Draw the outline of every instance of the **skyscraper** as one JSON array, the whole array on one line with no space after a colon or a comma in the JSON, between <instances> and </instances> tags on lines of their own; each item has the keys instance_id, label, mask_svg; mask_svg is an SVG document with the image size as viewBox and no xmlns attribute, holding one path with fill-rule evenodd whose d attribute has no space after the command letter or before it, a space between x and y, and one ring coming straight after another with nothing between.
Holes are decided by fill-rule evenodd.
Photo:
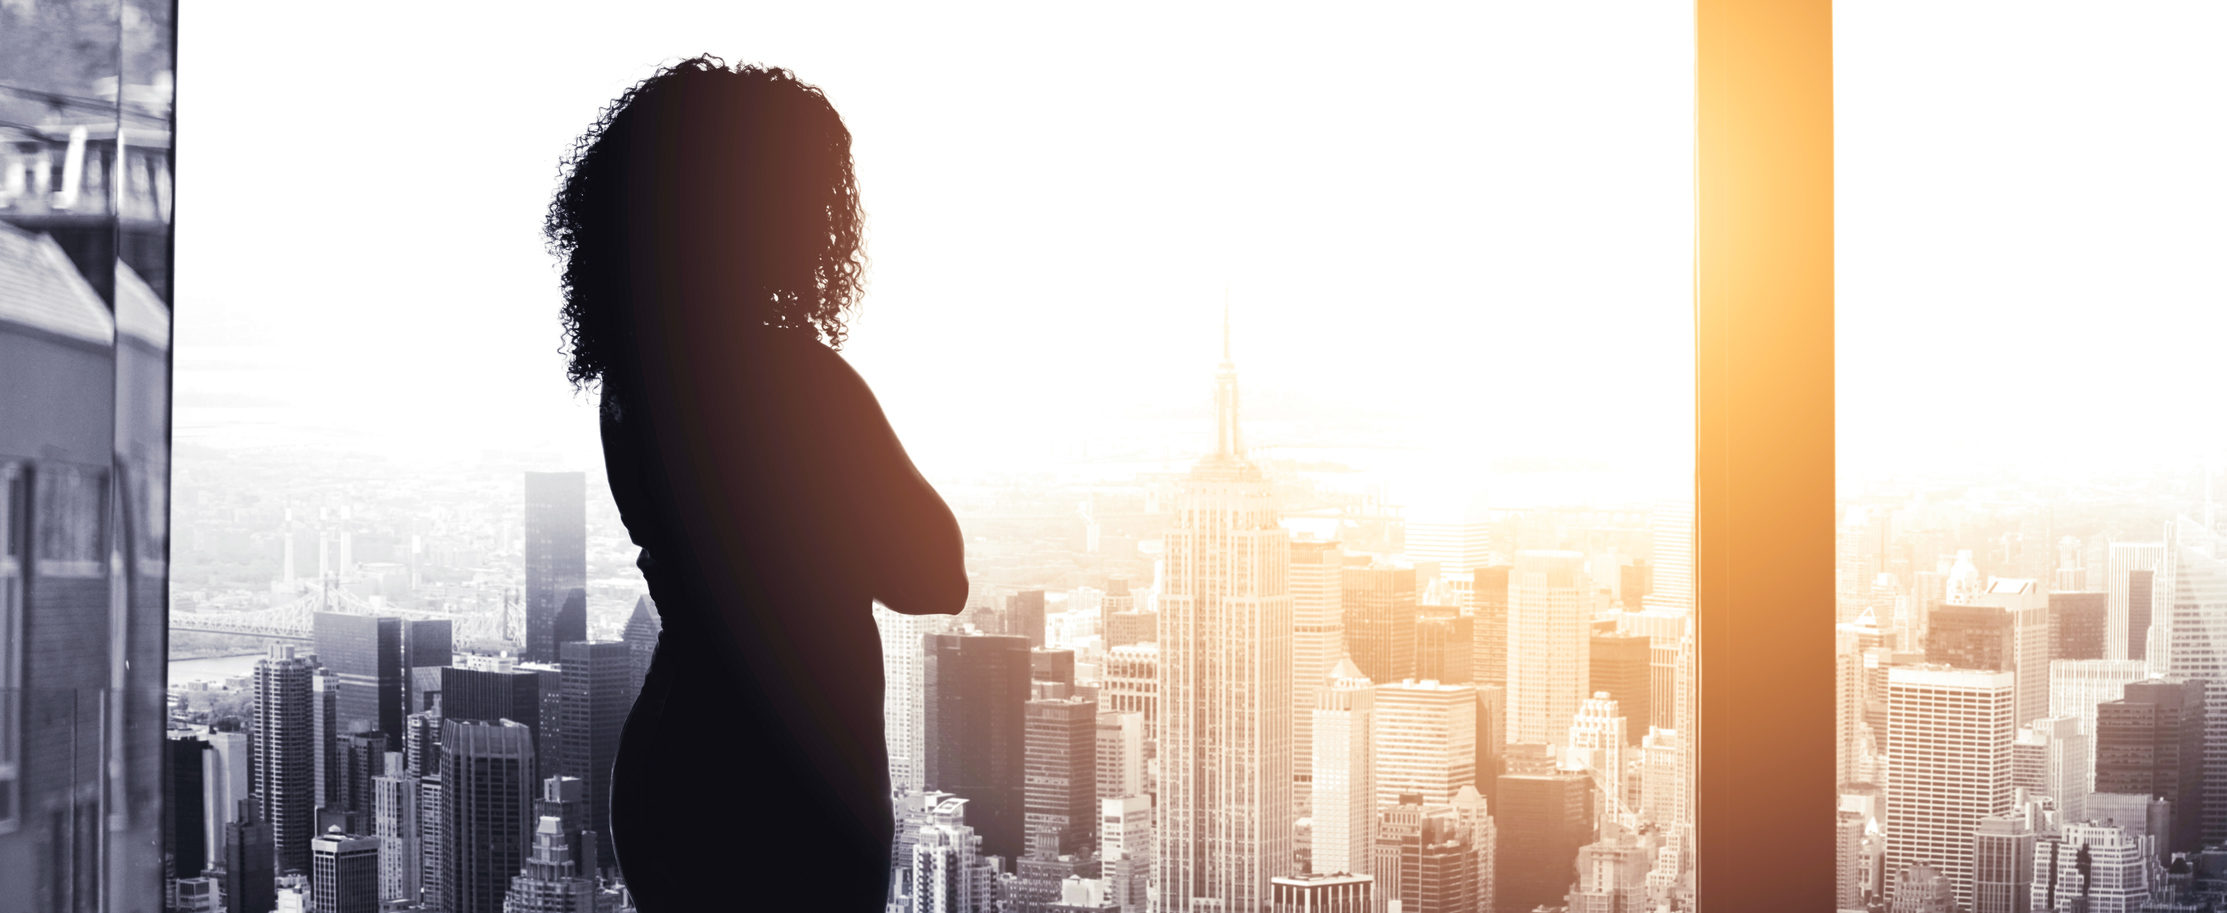
<instances>
[{"instance_id":1,"label":"skyscraper","mask_svg":"<svg viewBox=\"0 0 2227 913\"><path fill-rule=\"evenodd\" d=\"M1484 870L1481 860L1491 849L1477 845L1478 831L1448 804L1426 802L1417 794L1407 793L1380 812L1373 871L1384 900L1398 900L1402 913L1470 913L1480 909L1479 878Z\"/></svg>"},{"instance_id":2,"label":"skyscraper","mask_svg":"<svg viewBox=\"0 0 2227 913\"><path fill-rule=\"evenodd\" d=\"M311 883L316 913L376 913L380 909L379 890L379 839L372 837L347 835L336 827L312 840L310 848L313 866Z\"/></svg>"},{"instance_id":3,"label":"skyscraper","mask_svg":"<svg viewBox=\"0 0 2227 913\"><path fill-rule=\"evenodd\" d=\"M1983 591L1972 598L1975 604L1996 607L2011 619L2013 634L2013 650L2009 667L2016 675L2015 721L2020 727L2048 715L2049 692L2048 671L2051 635L2048 597L2037 581L2030 578L1989 578Z\"/></svg>"},{"instance_id":4,"label":"skyscraper","mask_svg":"<svg viewBox=\"0 0 2227 913\"><path fill-rule=\"evenodd\" d=\"M236 802L234 820L223 828L221 865L224 873L221 880L223 893L232 910L268 910L275 905L274 881L276 877L273 860L274 844L270 827L263 820L258 800L244 797Z\"/></svg>"},{"instance_id":5,"label":"skyscraper","mask_svg":"<svg viewBox=\"0 0 2227 913\"><path fill-rule=\"evenodd\" d=\"M913 891L913 909L922 913L975 913L992 909L992 884L995 876L983 853L981 839L966 821L970 802L963 798L948 798L931 811L929 820L913 833L910 880Z\"/></svg>"},{"instance_id":6,"label":"skyscraper","mask_svg":"<svg viewBox=\"0 0 2227 913\"><path fill-rule=\"evenodd\" d=\"M2121 699L2125 683L2148 677L2148 664L2139 660L2059 660L2051 663L2051 716L2069 716L2080 720L2081 731L2092 734L2095 730L2096 707L2103 702Z\"/></svg>"},{"instance_id":7,"label":"skyscraper","mask_svg":"<svg viewBox=\"0 0 2227 913\"><path fill-rule=\"evenodd\" d=\"M274 645L254 669L254 780L259 820L268 823L273 849L272 862L278 873L309 871L316 785L312 711L312 678L315 666L311 660L296 656L293 646Z\"/></svg>"},{"instance_id":8,"label":"skyscraper","mask_svg":"<svg viewBox=\"0 0 2227 913\"><path fill-rule=\"evenodd\" d=\"M619 641L597 642L574 641L560 644L560 730L550 743L556 754L555 774L578 779L584 784L592 828L597 837L597 855L580 859L587 873L617 865L610 833L609 804L610 775L623 725L632 703L630 688L631 654L629 645Z\"/></svg>"},{"instance_id":9,"label":"skyscraper","mask_svg":"<svg viewBox=\"0 0 2227 913\"><path fill-rule=\"evenodd\" d=\"M449 619L406 620L403 625L401 659L405 692L402 712L405 716L427 709L442 685L440 669L447 667L453 660L453 625ZM389 729L382 725L382 731L393 733L399 747L402 730Z\"/></svg>"},{"instance_id":10,"label":"skyscraper","mask_svg":"<svg viewBox=\"0 0 2227 913\"><path fill-rule=\"evenodd\" d=\"M1024 849L1025 767L1025 705L1031 696L1029 643L1024 636L965 633L927 634L924 658L926 749L924 771L927 788L964 797L968 826L979 836L982 853L1015 860Z\"/></svg>"},{"instance_id":11,"label":"skyscraper","mask_svg":"<svg viewBox=\"0 0 2227 913\"><path fill-rule=\"evenodd\" d=\"M1143 714L1148 724L1156 726L1158 719L1159 672L1161 653L1159 645L1153 642L1143 642L1114 647L1108 650L1105 669L1102 675L1101 698L1106 709L1115 712L1134 712Z\"/></svg>"},{"instance_id":12,"label":"skyscraper","mask_svg":"<svg viewBox=\"0 0 2227 913\"><path fill-rule=\"evenodd\" d=\"M209 757L214 754L208 743L198 738L174 735L165 741L163 761L167 800L162 810L163 817L162 834L164 854L170 863L169 878L188 879L199 876L209 859L207 805L204 800Z\"/></svg>"},{"instance_id":13,"label":"skyscraper","mask_svg":"<svg viewBox=\"0 0 2227 913\"><path fill-rule=\"evenodd\" d=\"M537 754L556 754L555 746L545 741L540 722L544 680L542 672L497 664L489 668L447 667L441 671L443 702L440 713L430 719L474 723L496 723L506 719L525 725L536 744ZM439 771L438 760L433 758L429 770Z\"/></svg>"},{"instance_id":14,"label":"skyscraper","mask_svg":"<svg viewBox=\"0 0 2227 913\"><path fill-rule=\"evenodd\" d=\"M1596 832L1610 835L1625 821L1624 756L1626 723L1619 704L1602 691L1583 702L1568 731L1566 761L1568 768L1586 771L1597 789L1594 801L1598 822Z\"/></svg>"},{"instance_id":15,"label":"skyscraper","mask_svg":"<svg viewBox=\"0 0 2227 913\"><path fill-rule=\"evenodd\" d=\"M1511 577L1507 675L1510 743L1558 743L1584 695L1589 673L1588 620L1583 601L1584 590L1583 553L1572 551L1519 551Z\"/></svg>"},{"instance_id":16,"label":"skyscraper","mask_svg":"<svg viewBox=\"0 0 2227 913\"><path fill-rule=\"evenodd\" d=\"M1472 633L1475 645L1472 655L1474 667L1473 676L1477 684L1505 686L1507 681L1508 600L1510 567L1505 565L1478 567L1473 571L1470 595L1472 618Z\"/></svg>"},{"instance_id":17,"label":"skyscraper","mask_svg":"<svg viewBox=\"0 0 2227 913\"><path fill-rule=\"evenodd\" d=\"M586 867L583 853L573 843L580 831L565 831L557 818L544 816L536 820L532 848L522 871L511 879L505 907L506 913L595 913L595 882L582 874Z\"/></svg>"},{"instance_id":18,"label":"skyscraper","mask_svg":"<svg viewBox=\"0 0 2227 913\"><path fill-rule=\"evenodd\" d=\"M1311 867L1314 872L1369 874L1374 850L1377 794L1373 767L1374 685L1349 658L1342 658L1317 693L1317 703L1311 711L1316 736L1312 751L1312 798Z\"/></svg>"},{"instance_id":19,"label":"skyscraper","mask_svg":"<svg viewBox=\"0 0 2227 913\"><path fill-rule=\"evenodd\" d=\"M1650 512L1649 521L1651 532L1650 591L1642 601L1643 609L1681 615L1691 614L1694 603L1693 573L1694 505L1690 499L1659 502Z\"/></svg>"},{"instance_id":20,"label":"skyscraper","mask_svg":"<svg viewBox=\"0 0 2227 913\"><path fill-rule=\"evenodd\" d=\"M901 614L876 604L873 613L881 639L885 687L884 723L893 789L903 793L925 790L925 682L924 635L944 630L948 620L942 616ZM637 669L646 671L646 658L639 652L635 653ZM636 613L639 618L643 610L638 606ZM629 631L634 631L634 623L630 621Z\"/></svg>"},{"instance_id":21,"label":"skyscraper","mask_svg":"<svg viewBox=\"0 0 2227 913\"><path fill-rule=\"evenodd\" d=\"M316 612L312 618L317 657L336 679L337 715L332 737L336 739L355 732L377 731L393 737L401 734L407 686L403 661L403 624L400 618L357 615L334 612ZM392 747L400 747L398 738Z\"/></svg>"},{"instance_id":22,"label":"skyscraper","mask_svg":"<svg viewBox=\"0 0 2227 913\"><path fill-rule=\"evenodd\" d=\"M2204 683L2205 731L2201 780L2203 784L2201 840L2206 846L2227 841L2227 558L2223 558L2219 538L2203 525L2184 517L2168 528L2164 567L2158 574L2161 637L2154 638L2165 655L2151 659L2169 678Z\"/></svg>"},{"instance_id":23,"label":"skyscraper","mask_svg":"<svg viewBox=\"0 0 2227 913\"><path fill-rule=\"evenodd\" d=\"M1159 801L1162 812L1156 835L1161 910L1184 913L1199 909L1252 910L1266 904L1269 877L1289 871L1293 850L1291 653L1292 607L1288 593L1289 537L1281 526L1277 494L1258 466L1245 457L1239 433L1237 380L1228 353L1225 319L1224 359L1216 371L1216 445L1179 485L1170 527L1163 538L1167 571L1160 607Z\"/></svg>"},{"instance_id":24,"label":"skyscraper","mask_svg":"<svg viewBox=\"0 0 2227 913\"><path fill-rule=\"evenodd\" d=\"M1312 757L1312 717L1317 694L1344 653L1344 628L1342 598L1343 554L1338 542L1302 539L1293 541L1289 583L1293 615L1293 676L1292 697L1294 708L1293 748L1298 758Z\"/></svg>"},{"instance_id":25,"label":"skyscraper","mask_svg":"<svg viewBox=\"0 0 2227 913\"><path fill-rule=\"evenodd\" d=\"M1529 913L1537 906L1560 904L1576 880L1575 861L1580 848L1593 840L1590 780L1583 772L1558 771L1544 774L1511 774L1502 776L1498 790L1500 804L1496 817L1499 829L1511 836L1497 848L1495 859L1495 905L1499 913Z\"/></svg>"},{"instance_id":26,"label":"skyscraper","mask_svg":"<svg viewBox=\"0 0 2227 913\"><path fill-rule=\"evenodd\" d=\"M1474 660L1473 617L1459 614L1459 610L1452 606L1419 606L1415 640L1416 657L1413 677L1419 680L1433 680L1450 684L1468 684L1474 681Z\"/></svg>"},{"instance_id":27,"label":"skyscraper","mask_svg":"<svg viewBox=\"0 0 2227 913\"><path fill-rule=\"evenodd\" d=\"M1102 710L1098 714L1096 731L1097 735L1097 792L1101 800L1145 794L1145 744L1148 728L1141 713L1132 712L1126 713Z\"/></svg>"},{"instance_id":28,"label":"skyscraper","mask_svg":"<svg viewBox=\"0 0 2227 913\"><path fill-rule=\"evenodd\" d=\"M2155 573L2164 564L2167 546L2161 542L2112 542L2105 566L2104 589L2107 595L2107 659L2146 659L2146 646L2153 613Z\"/></svg>"},{"instance_id":29,"label":"skyscraper","mask_svg":"<svg viewBox=\"0 0 2227 913\"><path fill-rule=\"evenodd\" d=\"M1015 593L1006 599L1004 633L1028 637L1032 648L1046 647L1046 594L1044 590L1035 589Z\"/></svg>"},{"instance_id":30,"label":"skyscraper","mask_svg":"<svg viewBox=\"0 0 2227 913\"><path fill-rule=\"evenodd\" d=\"M1592 634L1590 640L1589 673L1589 693L1605 693L1617 703L1624 715L1629 744L1636 746L1652 723L1649 714L1651 703L1652 651L1650 638L1637 634Z\"/></svg>"},{"instance_id":31,"label":"skyscraper","mask_svg":"<svg viewBox=\"0 0 2227 913\"><path fill-rule=\"evenodd\" d=\"M530 662L557 662L560 643L585 639L585 474L580 472L526 472L524 479L524 532L526 642L523 657Z\"/></svg>"},{"instance_id":32,"label":"skyscraper","mask_svg":"<svg viewBox=\"0 0 2227 913\"><path fill-rule=\"evenodd\" d=\"M2098 704L2095 738L2094 792L2150 796L2171 802L2171 826L2159 851L2193 853L2200 849L2203 820L2203 757L2207 708L2204 682L2148 680L2125 684L2123 699Z\"/></svg>"},{"instance_id":33,"label":"skyscraper","mask_svg":"<svg viewBox=\"0 0 2227 913\"><path fill-rule=\"evenodd\" d=\"M2089 823L2065 824L2055 839L2038 842L2029 903L2036 912L2067 909L2066 902L2078 899L2080 905L2070 909L2084 909L2091 913L2140 913L2149 895L2147 854L2139 839L2118 826Z\"/></svg>"},{"instance_id":34,"label":"skyscraper","mask_svg":"<svg viewBox=\"0 0 2227 913\"><path fill-rule=\"evenodd\" d=\"M1379 807L1397 803L1401 794L1420 794L1424 802L1436 805L1448 804L1461 787L1475 784L1477 701L1474 686L1407 680L1376 687L1372 732L1376 803Z\"/></svg>"},{"instance_id":35,"label":"skyscraper","mask_svg":"<svg viewBox=\"0 0 2227 913\"><path fill-rule=\"evenodd\" d=\"M1889 673L1888 781L1891 785L1887 817L1888 855L1886 863L1890 882L1920 863L1936 867L1953 887L1957 904L1969 906L1972 891L1971 836L1981 819L2011 811L2011 748L2014 736L2015 676L2008 672L1914 666L1892 668ZM1898 896L1896 885L1889 883L1889 896Z\"/></svg>"},{"instance_id":36,"label":"skyscraper","mask_svg":"<svg viewBox=\"0 0 2227 913\"><path fill-rule=\"evenodd\" d=\"M1147 909L1152 857L1152 805L1149 796L1133 795L1124 798L1101 798L1100 841L1100 859L1103 875L1109 882L1110 892L1123 913L1143 913Z\"/></svg>"},{"instance_id":37,"label":"skyscraper","mask_svg":"<svg viewBox=\"0 0 2227 913\"><path fill-rule=\"evenodd\" d=\"M623 629L621 639L629 646L630 662L630 687L634 693L639 694L653 659L662 629L662 623L652 599L648 594L642 594L638 599ZM877 605L876 610L877 621L885 615L897 615ZM917 637L910 652L917 654ZM886 657L890 651L885 638L884 651Z\"/></svg>"},{"instance_id":38,"label":"skyscraper","mask_svg":"<svg viewBox=\"0 0 2227 913\"><path fill-rule=\"evenodd\" d=\"M2099 592L2053 592L2048 595L2051 631L2051 660L2100 660L2105 658L2108 632L2108 593Z\"/></svg>"},{"instance_id":39,"label":"skyscraper","mask_svg":"<svg viewBox=\"0 0 2227 913\"><path fill-rule=\"evenodd\" d=\"M1034 697L1024 705L1024 818L1029 853L1045 857L1087 853L1096 843L1097 812L1096 775L1097 701L1074 693L1066 684L1037 682Z\"/></svg>"},{"instance_id":40,"label":"skyscraper","mask_svg":"<svg viewBox=\"0 0 2227 913\"><path fill-rule=\"evenodd\" d=\"M443 851L446 905L456 913L500 913L510 880L523 866L529 844L535 763L532 731L515 721L488 724L450 720L443 721L442 785Z\"/></svg>"},{"instance_id":41,"label":"skyscraper","mask_svg":"<svg viewBox=\"0 0 2227 913\"><path fill-rule=\"evenodd\" d=\"M2087 821L2086 799L2093 786L2094 738L2081 730L2081 723L2076 717L2047 717L2020 731L2013 747L2014 786L2026 788L2031 795L2048 797L2053 800L2061 821Z\"/></svg>"},{"instance_id":42,"label":"skyscraper","mask_svg":"<svg viewBox=\"0 0 2227 913\"><path fill-rule=\"evenodd\" d=\"M1972 836L1973 901L1970 913L2028 913L2037 837L2022 818L2013 815L1983 818Z\"/></svg>"},{"instance_id":43,"label":"skyscraper","mask_svg":"<svg viewBox=\"0 0 2227 913\"><path fill-rule=\"evenodd\" d=\"M1368 677L1375 681L1397 681L1414 676L1416 622L1420 616L1416 592L1416 570L1411 566L1376 563L1342 568L1341 597L1346 652Z\"/></svg>"},{"instance_id":44,"label":"skyscraper","mask_svg":"<svg viewBox=\"0 0 2227 913\"><path fill-rule=\"evenodd\" d=\"M1374 913L1374 878L1363 874L1313 874L1272 877L1269 913Z\"/></svg>"},{"instance_id":45,"label":"skyscraper","mask_svg":"<svg viewBox=\"0 0 2227 913\"><path fill-rule=\"evenodd\" d=\"M373 811L374 835L379 839L379 887L377 897L382 901L418 902L423 863L420 834L420 778L402 768L399 754L389 755L389 772L373 780Z\"/></svg>"},{"instance_id":46,"label":"skyscraper","mask_svg":"<svg viewBox=\"0 0 2227 913\"><path fill-rule=\"evenodd\" d=\"M1646 878L1655 861L1653 843L1630 833L1610 833L1580 849L1576 864L1578 879L1566 899L1568 913L1619 913L1649 909Z\"/></svg>"}]
</instances>

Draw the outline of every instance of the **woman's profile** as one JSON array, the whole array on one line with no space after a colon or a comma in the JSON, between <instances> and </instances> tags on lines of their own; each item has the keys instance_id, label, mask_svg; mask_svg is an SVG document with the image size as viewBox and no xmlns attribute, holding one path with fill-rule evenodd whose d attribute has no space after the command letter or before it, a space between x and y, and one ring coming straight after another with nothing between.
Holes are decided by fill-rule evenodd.
<instances>
[{"instance_id":1,"label":"woman's profile","mask_svg":"<svg viewBox=\"0 0 2227 913\"><path fill-rule=\"evenodd\" d=\"M960 532L949 508L915 470L866 384L836 352L860 290L862 218L846 126L820 91L786 71L696 58L662 69L615 100L570 152L544 230L561 264L570 380L602 388L601 432L610 484L665 627L644 687L625 726L607 798L619 865L642 913L743 909L878 912L885 901L893 827L882 713L883 675L873 602L907 613L957 613L967 597Z\"/></svg>"}]
</instances>

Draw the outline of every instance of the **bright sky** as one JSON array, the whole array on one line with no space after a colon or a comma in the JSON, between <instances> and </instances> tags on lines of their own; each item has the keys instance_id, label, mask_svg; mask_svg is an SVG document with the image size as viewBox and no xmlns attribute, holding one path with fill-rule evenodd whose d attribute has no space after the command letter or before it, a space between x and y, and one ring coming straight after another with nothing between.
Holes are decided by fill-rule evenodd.
<instances>
[{"instance_id":1,"label":"bright sky","mask_svg":"<svg viewBox=\"0 0 2227 913\"><path fill-rule=\"evenodd\" d=\"M2205 2L2064 3L1868 0L1835 4L1838 438L1843 478L1922 467L2080 473L2171 464L2193 468L2200 452L2227 447L2227 425L2218 408L2227 340L2227 120L2227 5Z\"/></svg>"},{"instance_id":2,"label":"bright sky","mask_svg":"<svg viewBox=\"0 0 2227 913\"><path fill-rule=\"evenodd\" d=\"M1029 463L1065 436L1109 432L1110 418L1174 410L1206 418L1225 288L1235 314L1236 354L1248 402L1322 402L1402 416L1398 436L1431 442L1457 468L1512 457L1582 458L1675 489L1691 462L1691 9L1677 3L1470 3L1332 12L1266 6L1013 4L670 3L493 5L403 2L379 7L188 1L180 19L177 363L180 439L227 443L340 433L401 457L522 448L593 469L593 411L562 380L556 284L538 232L560 155L605 102L664 62L702 51L788 67L825 90L850 127L869 224L870 287L847 354L872 383L926 472Z\"/></svg>"}]
</instances>

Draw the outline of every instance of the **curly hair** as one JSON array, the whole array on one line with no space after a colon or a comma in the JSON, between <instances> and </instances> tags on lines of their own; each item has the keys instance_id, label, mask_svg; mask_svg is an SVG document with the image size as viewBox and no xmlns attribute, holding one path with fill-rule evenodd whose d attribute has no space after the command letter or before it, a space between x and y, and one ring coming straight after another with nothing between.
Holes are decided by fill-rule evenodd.
<instances>
[{"instance_id":1,"label":"curly hair","mask_svg":"<svg viewBox=\"0 0 2227 913\"><path fill-rule=\"evenodd\" d=\"M561 260L562 324L569 379L578 389L631 371L632 309L669 303L631 300L628 233L646 228L703 233L734 250L721 252L724 270L736 271L733 298L765 308L760 322L769 327L805 330L835 349L846 339L845 319L863 290L862 212L852 166L849 131L821 91L784 69L735 64L706 54L661 68L607 105L559 165L560 188L549 206L543 229L549 252Z\"/></svg>"}]
</instances>

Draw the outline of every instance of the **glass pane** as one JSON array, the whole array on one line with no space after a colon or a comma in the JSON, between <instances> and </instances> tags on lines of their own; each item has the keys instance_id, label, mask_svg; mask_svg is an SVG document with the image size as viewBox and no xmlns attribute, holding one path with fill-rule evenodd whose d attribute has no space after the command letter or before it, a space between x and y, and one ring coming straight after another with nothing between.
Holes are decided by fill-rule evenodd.
<instances>
[{"instance_id":1,"label":"glass pane","mask_svg":"<svg viewBox=\"0 0 2227 913\"><path fill-rule=\"evenodd\" d=\"M2006 910L2206 910L2219 901L2218 845L2227 840L2227 704L2215 641L2227 608L2218 589L2216 486L2226 436L2208 402L2222 329L2215 251L2227 237L2213 213L2227 202L2215 125L2192 114L2227 102L2227 66L2215 51L2227 20L2210 4L2138 3L2099 16L2066 7L1885 2L1836 7L1840 528L1838 561L1840 906L1847 908Z\"/></svg>"},{"instance_id":2,"label":"glass pane","mask_svg":"<svg viewBox=\"0 0 2227 913\"><path fill-rule=\"evenodd\" d=\"M164 867L172 851L162 798L164 705L160 661L167 568L170 262L170 135L173 122L171 5L125 1L0 4L0 886L0 911L153 911L164 907Z\"/></svg>"},{"instance_id":3,"label":"glass pane","mask_svg":"<svg viewBox=\"0 0 2227 913\"><path fill-rule=\"evenodd\" d=\"M646 19L440 12L441 28L288 8L287 19L319 42L259 42L275 13L242 5L198 10L184 39L203 150L186 196L331 191L347 203L296 231L256 204L198 213L179 240L189 307L179 329L177 573L171 592L172 721L211 746L202 767L260 803L204 806L272 852L248 880L280 901L325 891L353 851L377 856L376 901L469 911L577 890L622 905L633 899L619 722L707 628L708 607L651 600L637 543L657 535L621 521L630 470L605 464L596 396L561 386L560 284L537 234L559 177L550 169L612 98L706 44L819 86L846 126L867 227L868 291L842 348L963 534L968 594L954 615L876 609L882 709L894 845L874 873L895 909L1246 911L1359 899L1370 910L1692 909L1692 11L1679 4L1618 3L1612 12L1499 2L1332 17L1169 7L1114 16L1021 6L783 10L707 4ZM733 747L732 770L673 807L675 835L705 826L794 838L810 825L752 811L796 785L767 771L769 749ZM822 692L871 678L874 667L798 647ZM731 904L787 888L777 844L754 861L771 879L721 884ZM535 809L513 821L472 816L490 781ZM228 744L253 746L253 781L221 759ZM270 146L274 104L289 118L281 155ZM675 726L635 706L631 726Z\"/></svg>"}]
</instances>

